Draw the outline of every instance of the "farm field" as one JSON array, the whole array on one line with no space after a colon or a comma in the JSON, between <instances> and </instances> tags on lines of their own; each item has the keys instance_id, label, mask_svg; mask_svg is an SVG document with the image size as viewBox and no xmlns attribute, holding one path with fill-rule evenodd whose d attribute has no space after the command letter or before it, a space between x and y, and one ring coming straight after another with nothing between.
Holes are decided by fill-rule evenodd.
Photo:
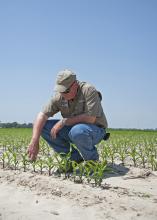
<instances>
[{"instance_id":1,"label":"farm field","mask_svg":"<svg viewBox=\"0 0 157 220\"><path fill-rule=\"evenodd\" d=\"M32 129L19 128L5 129L0 128L0 133L0 220L17 219L54 219L103 219L157 219L157 189L156 185L157 181L157 131L127 130L109 130L111 136L108 141L103 141L97 145L101 163L95 164L88 162L80 165L73 163L73 173L68 174L67 169L70 163L67 163L69 155L65 157L55 154L41 138L40 143L40 150L38 158L33 164L29 162L26 154L27 146L30 140ZM55 176L55 170L61 167L64 171L63 175Z\"/></svg>"}]
</instances>

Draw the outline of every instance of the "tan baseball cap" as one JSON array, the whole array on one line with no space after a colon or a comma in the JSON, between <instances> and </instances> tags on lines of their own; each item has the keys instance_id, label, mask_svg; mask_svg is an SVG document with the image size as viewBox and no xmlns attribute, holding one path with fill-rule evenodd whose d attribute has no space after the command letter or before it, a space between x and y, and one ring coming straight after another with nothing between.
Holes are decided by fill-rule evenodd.
<instances>
[{"instance_id":1,"label":"tan baseball cap","mask_svg":"<svg viewBox=\"0 0 157 220\"><path fill-rule=\"evenodd\" d=\"M57 76L55 90L56 91L61 93L66 91L72 84L75 80L76 82L76 74L70 70L69 69L65 69L65 70L60 71Z\"/></svg>"}]
</instances>

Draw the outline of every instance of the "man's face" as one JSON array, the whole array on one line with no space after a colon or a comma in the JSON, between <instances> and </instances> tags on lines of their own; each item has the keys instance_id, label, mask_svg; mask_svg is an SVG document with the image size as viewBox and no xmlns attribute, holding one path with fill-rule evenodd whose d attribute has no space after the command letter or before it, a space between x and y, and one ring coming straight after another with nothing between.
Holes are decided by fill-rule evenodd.
<instances>
[{"instance_id":1,"label":"man's face","mask_svg":"<svg viewBox=\"0 0 157 220\"><path fill-rule=\"evenodd\" d=\"M78 85L76 81L73 83L72 84L65 92L61 93L61 95L65 98L63 99L69 100L74 99L75 95L76 97Z\"/></svg>"}]
</instances>

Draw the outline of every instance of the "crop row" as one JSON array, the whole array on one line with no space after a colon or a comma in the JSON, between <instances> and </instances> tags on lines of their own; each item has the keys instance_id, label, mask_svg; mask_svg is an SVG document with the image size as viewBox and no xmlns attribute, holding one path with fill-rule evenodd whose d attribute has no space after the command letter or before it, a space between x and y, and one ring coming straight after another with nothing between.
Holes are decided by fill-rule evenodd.
<instances>
[{"instance_id":1,"label":"crop row","mask_svg":"<svg viewBox=\"0 0 157 220\"><path fill-rule=\"evenodd\" d=\"M27 147L30 140L31 133L26 130L22 130L17 133L17 130L10 130L10 134L5 130L1 130L0 137L0 162L3 169L9 168L10 169L19 169L25 171L39 172L42 174L55 175L56 170L62 170L65 179L70 177L75 182L81 182L85 181L92 184L96 186L101 186L105 171L111 170L107 164L121 163L123 166L128 165L142 167L146 167L153 170L157 170L157 138L156 133L126 132L115 132L111 133L111 138L105 142L103 141L98 144L97 147L100 157L100 162L86 161L79 164L73 161L71 163L70 159L71 151L67 155L54 153L47 143L42 139L40 141L40 150L39 155L36 161L32 162L28 159L27 151ZM67 171L72 167L73 171L71 174ZM77 146L71 145L72 148Z\"/></svg>"},{"instance_id":2,"label":"crop row","mask_svg":"<svg viewBox=\"0 0 157 220\"><path fill-rule=\"evenodd\" d=\"M94 184L96 186L100 186L102 182L104 175L104 171L107 170L107 161L98 162L90 161L84 161L84 163L77 163L74 161L70 161L71 150L67 155L63 154L53 153L49 146L42 140L40 142L40 146L41 146L39 155L36 161L31 162L28 157L27 152L27 140L22 140L17 139L12 143L7 142L3 143L1 141L0 154L0 160L3 169L12 169L16 170L18 169L23 170L25 173L27 170L35 172L39 172L40 174L44 174L48 173L48 175L61 175L55 170L62 172L65 178L70 178L77 182L81 183L84 181ZM72 168L72 172L68 171Z\"/></svg>"},{"instance_id":3,"label":"crop row","mask_svg":"<svg viewBox=\"0 0 157 220\"><path fill-rule=\"evenodd\" d=\"M120 163L123 165L132 165L136 167L150 168L153 170L157 170L157 140L156 136L155 136L150 139L147 139L149 138L143 136L143 137L134 138L118 137L107 142L101 142L98 146L98 147L102 160L107 160L108 162L115 163Z\"/></svg>"}]
</instances>

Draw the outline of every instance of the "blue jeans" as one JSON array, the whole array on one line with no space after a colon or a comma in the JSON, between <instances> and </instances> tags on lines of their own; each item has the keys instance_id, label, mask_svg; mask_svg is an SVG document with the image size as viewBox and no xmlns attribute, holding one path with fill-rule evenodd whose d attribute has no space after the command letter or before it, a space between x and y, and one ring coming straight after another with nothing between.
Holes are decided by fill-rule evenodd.
<instances>
[{"instance_id":1,"label":"blue jeans","mask_svg":"<svg viewBox=\"0 0 157 220\"><path fill-rule=\"evenodd\" d=\"M72 148L71 157L70 159L78 162L82 160L98 160L99 156L97 150L95 146L97 144L101 141L104 136L105 132L104 128L101 128L95 125L91 124L87 124L81 123L71 126L64 126L57 134L56 139L52 139L50 132L52 128L59 120L54 119L52 120L48 120L42 130L42 134L41 135L54 150L58 153L69 153L70 149L70 143L72 143L76 145L79 150L79 151L73 147Z\"/></svg>"}]
</instances>

